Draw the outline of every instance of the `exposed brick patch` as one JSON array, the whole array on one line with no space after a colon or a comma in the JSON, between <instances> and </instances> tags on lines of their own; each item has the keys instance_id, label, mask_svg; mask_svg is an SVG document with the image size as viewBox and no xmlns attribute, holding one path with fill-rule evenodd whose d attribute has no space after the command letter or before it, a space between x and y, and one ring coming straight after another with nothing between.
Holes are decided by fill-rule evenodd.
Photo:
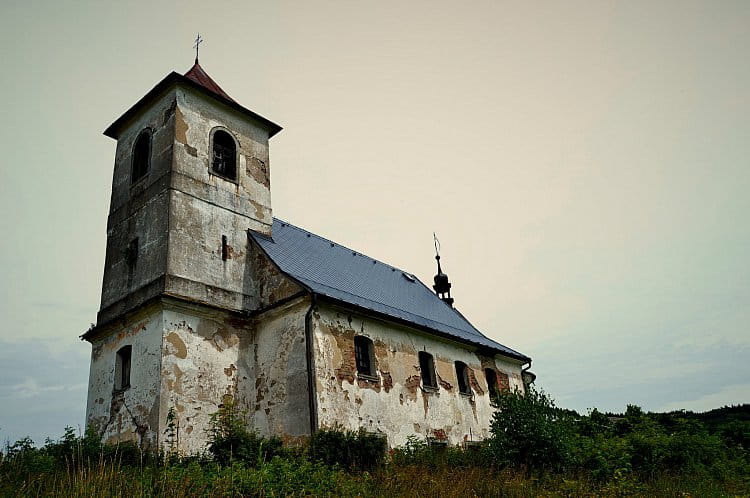
<instances>
[{"instance_id":1,"label":"exposed brick patch","mask_svg":"<svg viewBox=\"0 0 750 498\"><path fill-rule=\"evenodd\" d=\"M383 381L383 387L386 393L388 393L393 386L393 382L391 374L388 372L381 372Z\"/></svg>"}]
</instances>

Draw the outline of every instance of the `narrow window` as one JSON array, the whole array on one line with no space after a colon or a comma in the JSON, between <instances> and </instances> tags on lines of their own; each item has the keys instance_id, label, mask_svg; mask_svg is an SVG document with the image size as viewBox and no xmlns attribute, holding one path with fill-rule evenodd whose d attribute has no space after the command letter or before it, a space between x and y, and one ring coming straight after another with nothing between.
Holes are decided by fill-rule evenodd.
<instances>
[{"instance_id":1,"label":"narrow window","mask_svg":"<svg viewBox=\"0 0 750 498\"><path fill-rule=\"evenodd\" d=\"M124 254L125 261L129 268L134 268L139 256L139 240L136 236L126 247L123 252Z\"/></svg>"},{"instance_id":2,"label":"narrow window","mask_svg":"<svg viewBox=\"0 0 750 498\"><path fill-rule=\"evenodd\" d=\"M222 244L221 248L222 260L225 261L228 259L228 250L227 237L224 235L222 235Z\"/></svg>"},{"instance_id":3,"label":"narrow window","mask_svg":"<svg viewBox=\"0 0 750 498\"><path fill-rule=\"evenodd\" d=\"M122 390L127 389L130 385L131 360L132 352L132 346L128 345L121 348L116 354L115 377L115 390Z\"/></svg>"},{"instance_id":4,"label":"narrow window","mask_svg":"<svg viewBox=\"0 0 750 498\"><path fill-rule=\"evenodd\" d=\"M487 382L489 393L491 398L497 397L499 393L498 385L496 372L490 368L485 368L485 375Z\"/></svg>"},{"instance_id":5,"label":"narrow window","mask_svg":"<svg viewBox=\"0 0 750 498\"><path fill-rule=\"evenodd\" d=\"M372 341L368 338L363 336L355 336L354 341L356 366L358 374L370 376L376 376L374 356L374 350Z\"/></svg>"},{"instance_id":6,"label":"narrow window","mask_svg":"<svg viewBox=\"0 0 750 498\"><path fill-rule=\"evenodd\" d=\"M436 389L437 387L433 356L427 352L421 351L419 353L419 361L423 387Z\"/></svg>"},{"instance_id":7,"label":"narrow window","mask_svg":"<svg viewBox=\"0 0 750 498\"><path fill-rule=\"evenodd\" d=\"M455 364L457 380L460 393L469 395L473 393L472 392L469 381L468 372L468 368L466 364L460 361L456 361Z\"/></svg>"},{"instance_id":8,"label":"narrow window","mask_svg":"<svg viewBox=\"0 0 750 498\"><path fill-rule=\"evenodd\" d=\"M228 132L221 130L216 130L213 136L212 167L213 171L217 174L231 180L236 180L236 145L234 139Z\"/></svg>"},{"instance_id":9,"label":"narrow window","mask_svg":"<svg viewBox=\"0 0 750 498\"><path fill-rule=\"evenodd\" d=\"M147 174L150 164L151 140L150 131L144 130L138 137L134 145L132 163L132 183L134 183Z\"/></svg>"}]
</instances>

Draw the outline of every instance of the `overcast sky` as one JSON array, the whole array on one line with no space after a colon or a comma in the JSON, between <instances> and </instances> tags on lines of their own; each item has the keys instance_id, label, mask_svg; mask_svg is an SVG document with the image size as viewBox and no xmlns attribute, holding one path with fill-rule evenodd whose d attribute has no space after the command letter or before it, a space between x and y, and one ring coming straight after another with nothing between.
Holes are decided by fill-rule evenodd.
<instances>
[{"instance_id":1,"label":"overcast sky","mask_svg":"<svg viewBox=\"0 0 750 498\"><path fill-rule=\"evenodd\" d=\"M532 357L539 383L565 408L621 411L630 402L650 410L705 409L750 401L750 159L750 1L506 2L502 1L118 2L7 1L0 4L0 149L0 439L59 437L65 425L83 425L90 346L77 338L95 319L99 304L115 143L101 132L170 71L186 72L193 60L192 39L202 32L201 65L235 100L286 128L270 142L274 215L412 273L428 284L435 272L431 232L437 231L457 306L484 334Z\"/></svg>"}]
</instances>

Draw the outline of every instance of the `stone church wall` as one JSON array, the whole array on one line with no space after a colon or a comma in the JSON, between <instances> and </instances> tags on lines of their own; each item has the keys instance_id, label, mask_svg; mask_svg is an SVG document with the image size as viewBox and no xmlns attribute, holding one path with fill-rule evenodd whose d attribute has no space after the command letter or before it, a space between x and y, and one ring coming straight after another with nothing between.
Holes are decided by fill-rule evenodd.
<instances>
[{"instance_id":1,"label":"stone church wall","mask_svg":"<svg viewBox=\"0 0 750 498\"><path fill-rule=\"evenodd\" d=\"M387 434L389 446L405 445L408 436L413 435L459 444L467 440L480 440L487 437L492 414L484 368L495 368L501 380L506 378L510 389L523 389L520 363L510 359L492 358L480 355L464 346L384 321L368 318L334 306L320 305L314 315L314 332L317 410L320 427L331 427L339 424L348 429L363 427L367 430ZM370 380L357 375L354 351L354 335L363 335L373 340L378 381ZM423 350L433 355L439 388L433 392L422 388L418 352ZM473 396L459 394L454 363L458 360L467 364Z\"/></svg>"},{"instance_id":2,"label":"stone church wall","mask_svg":"<svg viewBox=\"0 0 750 498\"><path fill-rule=\"evenodd\" d=\"M98 321L103 323L159 294L163 288L163 277L166 271L169 201L168 187L173 157L174 115L176 91L172 90L159 98L153 105L133 119L123 130L118 139L115 158L110 209L107 225L108 239L100 311ZM132 183L132 154L135 141L143 130L149 130L152 138L150 167L147 174L137 182ZM128 265L124 249L138 237L138 259L135 265Z\"/></svg>"},{"instance_id":3,"label":"stone church wall","mask_svg":"<svg viewBox=\"0 0 750 498\"><path fill-rule=\"evenodd\" d=\"M179 428L178 452L184 454L205 451L211 415L219 410L219 406L231 399L249 428L264 436L277 435L289 442L309 433L309 418L304 336L304 317L307 307L301 299L266 313L257 319L238 317L201 307L188 305L173 305L164 312L164 337L161 364L161 435L166 429L166 415L172 408ZM162 435L162 447L168 444Z\"/></svg>"},{"instance_id":4,"label":"stone church wall","mask_svg":"<svg viewBox=\"0 0 750 498\"><path fill-rule=\"evenodd\" d=\"M146 307L126 320L111 324L92 340L92 347L86 416L88 426L93 427L106 443L128 440L137 442L146 447L156 448L159 436L160 370L163 323L163 314L158 304ZM115 391L115 376L116 354L123 346L132 346L131 383L129 388L119 392Z\"/></svg>"}]
</instances>

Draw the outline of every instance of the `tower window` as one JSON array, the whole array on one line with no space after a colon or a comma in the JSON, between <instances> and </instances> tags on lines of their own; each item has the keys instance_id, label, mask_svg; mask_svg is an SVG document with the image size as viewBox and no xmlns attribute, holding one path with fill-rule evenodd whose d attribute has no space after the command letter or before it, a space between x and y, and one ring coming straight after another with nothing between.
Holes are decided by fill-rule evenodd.
<instances>
[{"instance_id":1,"label":"tower window","mask_svg":"<svg viewBox=\"0 0 750 498\"><path fill-rule=\"evenodd\" d=\"M355 336L354 341L356 366L358 374L375 377L377 374L375 367L375 363L373 342L369 338L362 336Z\"/></svg>"},{"instance_id":2,"label":"tower window","mask_svg":"<svg viewBox=\"0 0 750 498\"><path fill-rule=\"evenodd\" d=\"M469 381L468 372L468 368L466 364L460 361L456 361L455 364L456 373L459 390L460 393L470 395L472 393Z\"/></svg>"},{"instance_id":3,"label":"tower window","mask_svg":"<svg viewBox=\"0 0 750 498\"><path fill-rule=\"evenodd\" d=\"M212 160L212 169L214 173L234 181L237 177L236 158L236 144L233 137L227 132L223 130L216 130L213 135Z\"/></svg>"},{"instance_id":4,"label":"tower window","mask_svg":"<svg viewBox=\"0 0 750 498\"><path fill-rule=\"evenodd\" d=\"M485 375L488 387L489 392L491 399L497 397L499 393L498 383L497 378L496 372L490 368L485 368Z\"/></svg>"},{"instance_id":5,"label":"tower window","mask_svg":"<svg viewBox=\"0 0 750 498\"><path fill-rule=\"evenodd\" d=\"M436 389L437 387L433 356L427 352L421 351L419 353L419 362L423 387L428 388Z\"/></svg>"},{"instance_id":6,"label":"tower window","mask_svg":"<svg viewBox=\"0 0 750 498\"><path fill-rule=\"evenodd\" d=\"M143 130L136 140L133 151L132 168L132 183L134 183L143 177L147 174L150 166L151 140L151 133L147 130Z\"/></svg>"},{"instance_id":7,"label":"tower window","mask_svg":"<svg viewBox=\"0 0 750 498\"><path fill-rule=\"evenodd\" d=\"M116 355L115 370L115 390L123 390L130 387L131 358L132 354L132 346L128 345L123 347L117 351Z\"/></svg>"},{"instance_id":8,"label":"tower window","mask_svg":"<svg viewBox=\"0 0 750 498\"><path fill-rule=\"evenodd\" d=\"M222 235L222 241L221 250L222 260L225 261L228 259L228 248L227 237L224 235Z\"/></svg>"}]
</instances>

